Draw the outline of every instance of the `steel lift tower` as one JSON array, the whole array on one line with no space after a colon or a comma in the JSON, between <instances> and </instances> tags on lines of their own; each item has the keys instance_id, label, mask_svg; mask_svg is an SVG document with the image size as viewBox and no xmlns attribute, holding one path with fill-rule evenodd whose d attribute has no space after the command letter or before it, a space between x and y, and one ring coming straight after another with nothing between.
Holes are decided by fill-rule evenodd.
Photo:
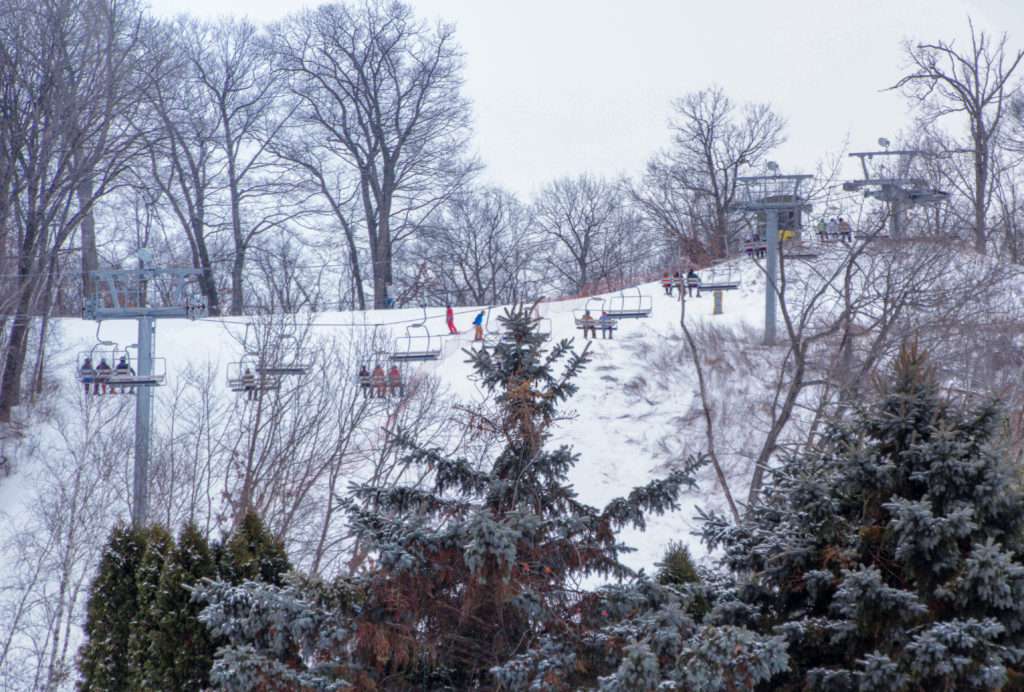
<instances>
[{"instance_id":1,"label":"steel lift tower","mask_svg":"<svg viewBox=\"0 0 1024 692\"><path fill-rule=\"evenodd\" d=\"M798 195L800 184L814 176L805 174L791 175L779 175L776 162L768 162L767 167L772 175L741 177L737 179L742 186L742 199L732 204L729 210L737 213L748 212L764 212L766 221L765 229L766 239L766 269L764 345L774 345L776 338L776 314L779 253L779 216L782 211L793 212L809 210L809 206Z\"/></svg>"},{"instance_id":2,"label":"steel lift tower","mask_svg":"<svg viewBox=\"0 0 1024 692\"><path fill-rule=\"evenodd\" d=\"M877 199L889 204L890 220L890 235L893 239L902 237L902 211L917 205L940 202L948 198L949 193L938 190L922 178L911 176L911 167L915 158L919 156L929 156L929 153L921 150L889 150L889 139L879 138L878 143L884 150L871 152L853 152L848 156L860 158L864 179L843 183L843 190L850 192L863 191L864 196ZM889 176L872 176L869 171L868 162L875 157L895 156L899 157L896 170Z\"/></svg>"},{"instance_id":3,"label":"steel lift tower","mask_svg":"<svg viewBox=\"0 0 1024 692\"><path fill-rule=\"evenodd\" d=\"M201 271L192 269L170 269L145 267L151 256L150 252L144 248L137 252L141 268L124 270L96 270L91 272L91 291L84 303L83 318L98 321L109 319L134 319L138 321L138 351L137 374L141 377L153 375L155 324L156 317L197 319L208 315L207 306L196 286ZM132 507L132 525L141 526L145 524L148 511L148 475L152 413L152 386L139 386L137 390ZM161 287L162 305L151 305L148 298L150 284Z\"/></svg>"}]
</instances>

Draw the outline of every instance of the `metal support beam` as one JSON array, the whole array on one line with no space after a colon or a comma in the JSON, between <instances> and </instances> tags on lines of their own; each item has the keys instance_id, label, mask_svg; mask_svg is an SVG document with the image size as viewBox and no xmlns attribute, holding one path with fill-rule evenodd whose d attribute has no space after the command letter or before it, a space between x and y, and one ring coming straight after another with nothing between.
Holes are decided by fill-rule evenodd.
<instances>
[{"instance_id":1,"label":"metal support beam","mask_svg":"<svg viewBox=\"0 0 1024 692\"><path fill-rule=\"evenodd\" d=\"M766 216L766 235L767 247L766 270L765 309L764 336L764 344L769 346L774 345L776 338L776 316L778 269L779 241L779 210L775 208L766 208L765 212Z\"/></svg>"},{"instance_id":2,"label":"metal support beam","mask_svg":"<svg viewBox=\"0 0 1024 692\"><path fill-rule=\"evenodd\" d=\"M150 439L152 412L152 401L153 387L137 387L135 443L133 482L132 522L137 528L146 525L148 511ZM153 375L155 324L155 320L151 317L141 315L138 319L138 375L144 376Z\"/></svg>"}]
</instances>

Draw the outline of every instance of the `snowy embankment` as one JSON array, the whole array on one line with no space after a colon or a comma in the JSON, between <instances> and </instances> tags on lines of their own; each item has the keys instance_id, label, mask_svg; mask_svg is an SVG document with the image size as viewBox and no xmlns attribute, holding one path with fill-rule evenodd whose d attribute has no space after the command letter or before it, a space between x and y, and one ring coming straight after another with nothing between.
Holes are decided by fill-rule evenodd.
<instances>
[{"instance_id":1,"label":"snowy embankment","mask_svg":"<svg viewBox=\"0 0 1024 692\"><path fill-rule=\"evenodd\" d=\"M592 339L590 350L593 359L578 380L580 390L567 406L568 419L558 424L552 444L568 444L580 455L571 479L582 501L599 506L664 473L682 456L704 449L703 419L695 414L697 390L692 365L680 339L678 290L670 298L658 282L640 286L640 294L651 297L652 315L644 319L620 319L613 339ZM157 322L156 353L164 362L168 383L173 383L180 368L210 367L220 372L221 398L236 398L225 385L228 366L243 357L244 318L207 319L194 322L165 320ZM471 321L480 308L459 308L455 317L460 334L447 336L443 307L428 307L426 325L441 347L441 359L404 365L409 376L428 374L439 379L452 395L469 404L483 399L462 349L473 347ZM709 473L703 473L699 492L688 493L679 512L652 519L645 532L630 531L622 535L625 543L638 549L626 562L650 570L670 541L685 541L699 554L703 552L691 535L694 504L722 506ZM723 293L724 315L713 315L713 296L707 292L686 300L686 318L689 324L709 320L721 326L746 324L759 329L763 315L763 278L755 262L735 260L734 271L743 278L741 288ZM64 374L62 388L80 387L74 378L78 361L102 339L124 346L136 343L136 323L132 320L93 322L63 318L54 327L60 339L53 362L54 371ZM406 326L424 321L422 308L348 313L321 313L313 316L318 334L348 330L387 329L395 339L404 336ZM574 322L573 311L587 307L599 312L602 298L609 302L617 293L590 298L542 303L539 307L541 316L549 319L553 339L573 338L577 351L586 343ZM0 483L0 505L9 518L8 527L18 524L19 504L33 495L26 486L34 476L30 455L18 463L16 475ZM125 405L119 418L103 423L122 427L129 437L134 427L134 409ZM496 331L503 306L488 307L486 325L490 333ZM666 347L675 351L670 363L645 361L645 357L663 352ZM166 396L169 388L157 388L156 397ZM156 416L154 428L170 424Z\"/></svg>"}]
</instances>

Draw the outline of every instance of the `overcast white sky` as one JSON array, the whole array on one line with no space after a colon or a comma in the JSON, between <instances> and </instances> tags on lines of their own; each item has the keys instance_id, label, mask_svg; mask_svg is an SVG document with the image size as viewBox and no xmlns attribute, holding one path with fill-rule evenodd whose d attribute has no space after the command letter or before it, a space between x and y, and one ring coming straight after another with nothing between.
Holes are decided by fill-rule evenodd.
<instances>
[{"instance_id":1,"label":"overcast white sky","mask_svg":"<svg viewBox=\"0 0 1024 692\"><path fill-rule=\"evenodd\" d=\"M668 143L667 123L672 99L717 81L734 101L768 101L788 122L788 143L775 155L784 173L811 172L817 159L839 148L848 135L852 151L874 149L879 136L895 137L908 121L906 101L894 92L883 92L903 74L900 42L905 36L917 41L964 39L969 14L977 26L1000 34L1006 30L1012 50L1024 46L1024 15L1017 0L709 0L518 0L513 3L488 0L407 0L423 18L439 17L456 25L456 37L466 53L466 95L474 101L475 149L487 167L485 177L526 197L534 188L560 176L589 172L599 174L638 173L652 153ZM183 12L202 17L247 14L258 21L272 21L293 10L321 3L278 0L162 0L152 9L163 16Z\"/></svg>"}]
</instances>

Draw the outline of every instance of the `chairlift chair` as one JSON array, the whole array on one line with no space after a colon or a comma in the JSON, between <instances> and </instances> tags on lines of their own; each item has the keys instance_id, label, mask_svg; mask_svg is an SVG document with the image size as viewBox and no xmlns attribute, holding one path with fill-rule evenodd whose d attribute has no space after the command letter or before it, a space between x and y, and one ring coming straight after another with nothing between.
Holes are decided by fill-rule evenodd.
<instances>
[{"instance_id":1,"label":"chairlift chair","mask_svg":"<svg viewBox=\"0 0 1024 692\"><path fill-rule=\"evenodd\" d=\"M734 290L738 289L741 284L739 272L734 270L731 265L717 264L713 264L713 266L700 272L700 291Z\"/></svg>"},{"instance_id":2,"label":"chairlift chair","mask_svg":"<svg viewBox=\"0 0 1024 692\"><path fill-rule=\"evenodd\" d=\"M441 338L432 336L425 324L417 323L406 326L406 336L398 337L395 342L395 347L390 357L390 361L425 361L439 358L441 351Z\"/></svg>"},{"instance_id":3,"label":"chairlift chair","mask_svg":"<svg viewBox=\"0 0 1024 692\"><path fill-rule=\"evenodd\" d=\"M642 294L639 286L635 286L636 295L626 293L626 289L621 290L618 296L611 297L606 311L608 316L612 318L645 318L650 316L652 311L652 296Z\"/></svg>"},{"instance_id":4,"label":"chairlift chair","mask_svg":"<svg viewBox=\"0 0 1024 692\"><path fill-rule=\"evenodd\" d=\"M227 386L232 392L267 391L280 389L281 376L271 374L264 370L258 370L258 360L246 355L241 361L229 363L227 369Z\"/></svg>"},{"instance_id":5,"label":"chairlift chair","mask_svg":"<svg viewBox=\"0 0 1024 692\"><path fill-rule=\"evenodd\" d=\"M251 361L248 366L253 373L268 378L278 378L282 376L293 376L306 374L310 368L308 363L301 362L298 341L293 335L287 334L280 337L277 344L283 344L290 340L295 344L294 349L280 362L268 362L264 354L248 348L249 341L248 334L252 323L247 323L243 343L246 360ZM284 347L276 350L285 351Z\"/></svg>"},{"instance_id":6,"label":"chairlift chair","mask_svg":"<svg viewBox=\"0 0 1024 692\"><path fill-rule=\"evenodd\" d=\"M162 386L166 384L166 362L164 358L152 358L152 373L144 375L138 374L138 357L132 357L127 347L122 350L116 342L99 339L99 324L97 330L97 343L89 352L79 352L76 374L76 379L87 388L90 384L94 385L93 392L98 394L102 385L104 392L108 386L112 393L118 385L122 390L140 387ZM118 371L117 366L123 357L128 367ZM105 362L108 368L98 368L101 362ZM87 362L91 367L85 367Z\"/></svg>"},{"instance_id":7,"label":"chairlift chair","mask_svg":"<svg viewBox=\"0 0 1024 692\"><path fill-rule=\"evenodd\" d=\"M577 309L573 310L574 322L577 328L583 328L583 317L588 311L595 321L600 317L601 313L606 311L605 303L605 299L597 297L588 298L583 309Z\"/></svg>"}]
</instances>

